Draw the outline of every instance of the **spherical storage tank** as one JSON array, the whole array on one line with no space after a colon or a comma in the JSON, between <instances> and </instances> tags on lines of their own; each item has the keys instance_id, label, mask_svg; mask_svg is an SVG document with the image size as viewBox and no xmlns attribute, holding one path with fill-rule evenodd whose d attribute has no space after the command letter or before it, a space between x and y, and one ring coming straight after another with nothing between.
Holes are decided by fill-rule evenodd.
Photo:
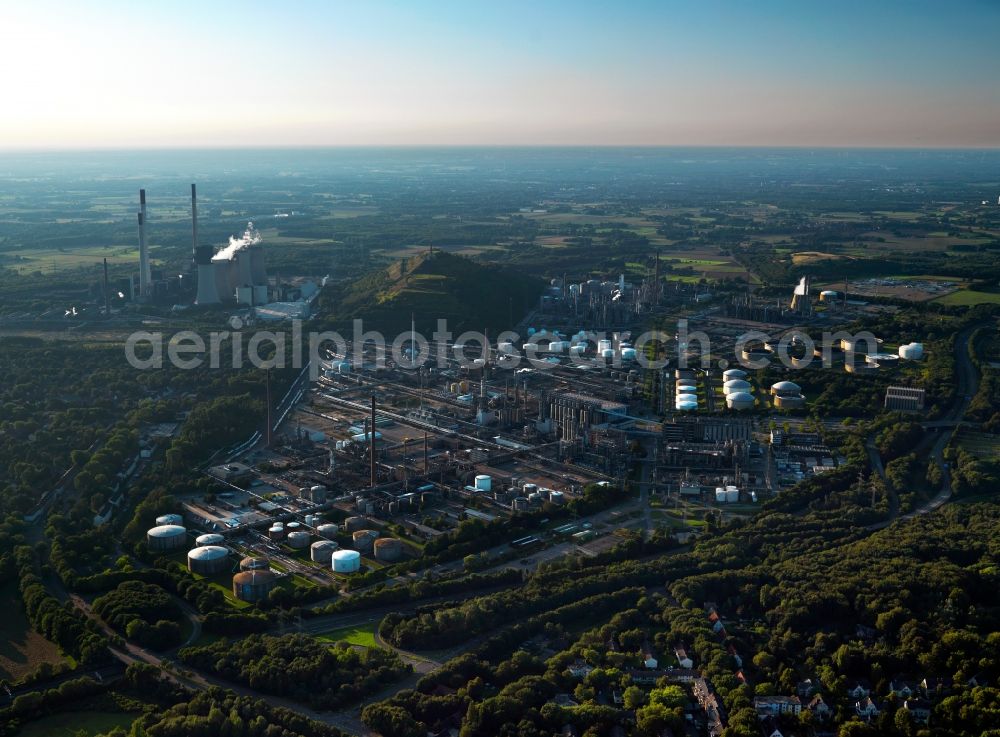
<instances>
[{"instance_id":1,"label":"spherical storage tank","mask_svg":"<svg viewBox=\"0 0 1000 737\"><path fill-rule=\"evenodd\" d=\"M165 524L150 529L147 533L147 545L150 550L161 551L166 551L179 549L185 547L187 543L186 530L184 527L174 524Z\"/></svg>"},{"instance_id":2,"label":"spherical storage tank","mask_svg":"<svg viewBox=\"0 0 1000 737\"><path fill-rule=\"evenodd\" d=\"M381 561L390 562L399 560L402 556L403 549L402 542L395 538L388 537L378 539L374 541L374 556L376 560Z\"/></svg>"},{"instance_id":3,"label":"spherical storage tank","mask_svg":"<svg viewBox=\"0 0 1000 737\"><path fill-rule=\"evenodd\" d=\"M748 392L752 386L748 382L742 379L733 379L725 382L723 386L724 390L727 395L737 392Z\"/></svg>"},{"instance_id":4,"label":"spherical storage tank","mask_svg":"<svg viewBox=\"0 0 1000 737\"><path fill-rule=\"evenodd\" d=\"M328 523L319 525L316 529L317 534L324 538L331 539L335 538L339 532L339 526Z\"/></svg>"},{"instance_id":5,"label":"spherical storage tank","mask_svg":"<svg viewBox=\"0 0 1000 737\"><path fill-rule=\"evenodd\" d=\"M755 403L753 395L744 391L738 391L727 395L726 401L729 409L738 410L745 410L753 408Z\"/></svg>"},{"instance_id":6,"label":"spherical storage tank","mask_svg":"<svg viewBox=\"0 0 1000 737\"><path fill-rule=\"evenodd\" d=\"M303 549L309 546L310 539L310 535L307 531L297 530L289 534L287 540L289 546L294 549Z\"/></svg>"},{"instance_id":7,"label":"spherical storage tank","mask_svg":"<svg viewBox=\"0 0 1000 737\"><path fill-rule=\"evenodd\" d=\"M249 602L257 602L266 598L277 582L277 576L270 570L247 570L236 574L233 578L233 594L238 600Z\"/></svg>"},{"instance_id":8,"label":"spherical storage tank","mask_svg":"<svg viewBox=\"0 0 1000 737\"><path fill-rule=\"evenodd\" d=\"M165 514L156 518L155 523L157 526L174 525L183 525L183 519L181 515L177 514Z\"/></svg>"},{"instance_id":9,"label":"spherical storage tank","mask_svg":"<svg viewBox=\"0 0 1000 737\"><path fill-rule=\"evenodd\" d=\"M269 563L265 558L253 557L245 557L240 562L240 571L261 570L269 570Z\"/></svg>"},{"instance_id":10,"label":"spherical storage tank","mask_svg":"<svg viewBox=\"0 0 1000 737\"><path fill-rule=\"evenodd\" d=\"M200 547L202 546L219 545L224 542L224 538L221 534L215 533L209 533L198 536L196 539L196 545Z\"/></svg>"},{"instance_id":11,"label":"spherical storage tank","mask_svg":"<svg viewBox=\"0 0 1000 737\"><path fill-rule=\"evenodd\" d=\"M365 553L370 554L373 549L373 544L379 534L372 530L360 530L353 533L353 546L355 550L361 553Z\"/></svg>"},{"instance_id":12,"label":"spherical storage tank","mask_svg":"<svg viewBox=\"0 0 1000 737\"><path fill-rule=\"evenodd\" d=\"M337 544L328 540L322 540L312 543L310 551L310 556L312 561L318 563L327 564L331 563L332 556L338 548Z\"/></svg>"},{"instance_id":13,"label":"spherical storage tank","mask_svg":"<svg viewBox=\"0 0 1000 737\"><path fill-rule=\"evenodd\" d=\"M187 566L191 572L207 576L217 574L230 569L228 558L229 552L226 548L214 545L197 547L189 551L187 557Z\"/></svg>"},{"instance_id":14,"label":"spherical storage tank","mask_svg":"<svg viewBox=\"0 0 1000 737\"><path fill-rule=\"evenodd\" d=\"M333 571L339 573L352 573L360 571L361 554L352 550L338 550L331 555Z\"/></svg>"}]
</instances>

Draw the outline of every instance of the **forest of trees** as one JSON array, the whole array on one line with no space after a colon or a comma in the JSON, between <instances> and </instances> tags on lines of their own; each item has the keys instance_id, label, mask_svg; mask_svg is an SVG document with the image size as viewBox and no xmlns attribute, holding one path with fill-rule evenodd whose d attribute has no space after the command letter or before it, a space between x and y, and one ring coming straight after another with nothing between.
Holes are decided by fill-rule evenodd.
<instances>
[{"instance_id":1,"label":"forest of trees","mask_svg":"<svg viewBox=\"0 0 1000 737\"><path fill-rule=\"evenodd\" d=\"M387 684L397 680L410 671L410 666L403 664L395 653L376 648L359 650L342 643L332 646L317 643L313 638L299 634L276 636L252 634L238 641L221 640L206 646L183 648L180 653L182 662L267 693L284 696L317 708L334 708L351 703Z\"/></svg>"}]
</instances>

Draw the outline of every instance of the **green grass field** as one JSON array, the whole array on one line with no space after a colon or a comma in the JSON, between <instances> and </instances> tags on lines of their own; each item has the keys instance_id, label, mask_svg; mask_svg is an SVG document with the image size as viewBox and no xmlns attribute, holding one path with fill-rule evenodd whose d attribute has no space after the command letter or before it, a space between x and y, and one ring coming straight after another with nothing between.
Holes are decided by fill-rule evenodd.
<instances>
[{"instance_id":1,"label":"green grass field","mask_svg":"<svg viewBox=\"0 0 1000 737\"><path fill-rule=\"evenodd\" d=\"M31 627L22 608L16 584L11 583L0 588L0 609L5 613L0 620L0 678L12 681L17 679L29 672L43 662L55 664L65 661L58 647L38 634Z\"/></svg>"},{"instance_id":2,"label":"green grass field","mask_svg":"<svg viewBox=\"0 0 1000 737\"><path fill-rule=\"evenodd\" d=\"M19 737L76 737L82 733L89 736L107 732L116 727L121 727L127 730L139 714L128 712L72 711L55 714L27 724L19 731Z\"/></svg>"},{"instance_id":3,"label":"green grass field","mask_svg":"<svg viewBox=\"0 0 1000 737\"><path fill-rule=\"evenodd\" d=\"M942 304L954 306L971 306L981 304L1000 304L1000 292L985 292L966 289L962 289L932 300L935 302Z\"/></svg>"},{"instance_id":4,"label":"green grass field","mask_svg":"<svg viewBox=\"0 0 1000 737\"><path fill-rule=\"evenodd\" d=\"M375 639L375 635L377 623L372 623L337 629L316 635L316 639L327 642L346 642L350 644L373 648L379 646Z\"/></svg>"}]
</instances>

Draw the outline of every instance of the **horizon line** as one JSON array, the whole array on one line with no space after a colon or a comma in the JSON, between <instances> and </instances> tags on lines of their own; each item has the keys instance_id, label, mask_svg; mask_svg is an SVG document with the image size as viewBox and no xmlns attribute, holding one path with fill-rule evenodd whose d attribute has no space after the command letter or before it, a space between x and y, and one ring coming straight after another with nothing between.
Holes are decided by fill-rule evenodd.
<instances>
[{"instance_id":1,"label":"horizon line","mask_svg":"<svg viewBox=\"0 0 1000 737\"><path fill-rule=\"evenodd\" d=\"M891 151L965 151L988 152L1000 151L1000 142L989 145L935 144L923 146L910 144L776 144L765 143L737 144L653 144L603 143L558 144L542 143L466 143L458 144L424 143L266 144L226 145L187 145L105 146L0 147L0 154L93 153L123 153L173 151L283 151L310 150L362 150L381 149L414 150L529 149L578 150L582 149L687 150L720 150L724 149L757 150Z\"/></svg>"}]
</instances>

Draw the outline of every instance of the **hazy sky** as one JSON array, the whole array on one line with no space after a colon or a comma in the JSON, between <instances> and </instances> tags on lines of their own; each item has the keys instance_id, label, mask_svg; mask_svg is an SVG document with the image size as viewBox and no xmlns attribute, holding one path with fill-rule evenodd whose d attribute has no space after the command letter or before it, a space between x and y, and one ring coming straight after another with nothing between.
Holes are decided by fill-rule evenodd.
<instances>
[{"instance_id":1,"label":"hazy sky","mask_svg":"<svg viewBox=\"0 0 1000 737\"><path fill-rule=\"evenodd\" d=\"M410 2L311 0L257 1L0 0L0 148L408 144L551 144L1000 146L1000 0L697 0L621 1L414 0Z\"/></svg>"}]
</instances>

